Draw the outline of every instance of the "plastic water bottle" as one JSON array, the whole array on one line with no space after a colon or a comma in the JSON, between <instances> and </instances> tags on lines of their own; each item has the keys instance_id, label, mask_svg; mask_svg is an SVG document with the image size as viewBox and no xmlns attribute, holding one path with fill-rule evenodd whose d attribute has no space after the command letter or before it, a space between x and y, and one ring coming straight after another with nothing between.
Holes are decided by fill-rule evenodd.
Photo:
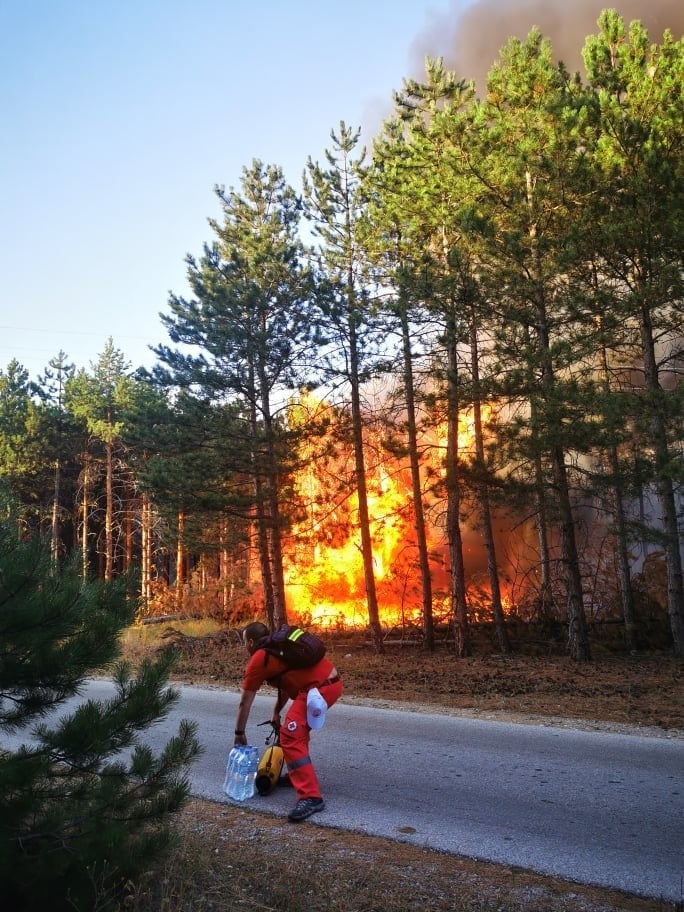
<instances>
[{"instance_id":1,"label":"plastic water bottle","mask_svg":"<svg viewBox=\"0 0 684 912\"><path fill-rule=\"evenodd\" d=\"M230 752L226 763L225 774L223 785L222 789L224 793L228 794L232 765L234 761L234 756L235 748L232 748Z\"/></svg>"},{"instance_id":2,"label":"plastic water bottle","mask_svg":"<svg viewBox=\"0 0 684 912\"><path fill-rule=\"evenodd\" d=\"M244 759L244 746L238 746L237 753L233 764L230 784L228 794L233 800L241 800L242 780L242 767Z\"/></svg>"},{"instance_id":3,"label":"plastic water bottle","mask_svg":"<svg viewBox=\"0 0 684 912\"><path fill-rule=\"evenodd\" d=\"M255 782L258 769L259 753L257 748L252 746L239 746L239 752L236 757L233 766L227 792L228 796L237 801L244 801L254 796L256 791Z\"/></svg>"},{"instance_id":4,"label":"plastic water bottle","mask_svg":"<svg viewBox=\"0 0 684 912\"><path fill-rule=\"evenodd\" d=\"M224 784L224 790L229 797L237 801L243 801L253 797L256 791L255 782L258 770L259 754L258 747L237 745L230 751Z\"/></svg>"},{"instance_id":5,"label":"plastic water bottle","mask_svg":"<svg viewBox=\"0 0 684 912\"><path fill-rule=\"evenodd\" d=\"M225 777L223 787L223 791L230 797L234 797L236 774L236 767L240 756L242 752L242 746L236 745L230 751L226 767Z\"/></svg>"},{"instance_id":6,"label":"plastic water bottle","mask_svg":"<svg viewBox=\"0 0 684 912\"><path fill-rule=\"evenodd\" d=\"M234 798L238 801L244 801L246 796L245 791L247 769L248 751L248 747L242 745L240 755L237 760L235 770L235 791Z\"/></svg>"},{"instance_id":7,"label":"plastic water bottle","mask_svg":"<svg viewBox=\"0 0 684 912\"><path fill-rule=\"evenodd\" d=\"M233 766L228 796L235 800L240 801L244 800L244 789L245 771L246 755L247 747L238 744L237 753Z\"/></svg>"},{"instance_id":8,"label":"plastic water bottle","mask_svg":"<svg viewBox=\"0 0 684 912\"><path fill-rule=\"evenodd\" d=\"M255 783L258 770L259 756L258 747L250 746L245 749L244 772L243 800L249 799L255 795L256 790Z\"/></svg>"}]
</instances>

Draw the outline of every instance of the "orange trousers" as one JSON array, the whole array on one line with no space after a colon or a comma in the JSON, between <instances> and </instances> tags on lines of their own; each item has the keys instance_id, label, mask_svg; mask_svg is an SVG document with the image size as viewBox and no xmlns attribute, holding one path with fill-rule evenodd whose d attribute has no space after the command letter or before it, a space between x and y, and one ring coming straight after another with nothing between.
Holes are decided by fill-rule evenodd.
<instances>
[{"instance_id":1,"label":"orange trousers","mask_svg":"<svg viewBox=\"0 0 684 912\"><path fill-rule=\"evenodd\" d=\"M279 743L282 748L290 780L297 793L298 798L320 798L321 794L318 779L309 752L311 730L307 723L306 703L307 699L307 692L302 690L291 703L280 729ZM320 691L329 708L340 698L343 688L341 679L334 683L321 686Z\"/></svg>"}]
</instances>

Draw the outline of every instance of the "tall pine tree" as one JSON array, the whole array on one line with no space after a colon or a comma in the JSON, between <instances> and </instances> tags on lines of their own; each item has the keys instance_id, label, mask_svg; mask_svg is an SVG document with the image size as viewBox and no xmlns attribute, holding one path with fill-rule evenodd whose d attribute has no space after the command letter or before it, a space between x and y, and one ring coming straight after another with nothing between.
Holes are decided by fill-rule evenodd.
<instances>
[{"instance_id":1,"label":"tall pine tree","mask_svg":"<svg viewBox=\"0 0 684 912\"><path fill-rule=\"evenodd\" d=\"M173 342L194 346L201 353L194 355L161 345L155 350L167 369L156 373L162 382L181 387L198 386L204 395L241 404L250 450L254 519L257 528L265 606L270 623L276 627L287 619L282 541L287 522L281 501L281 483L289 455L297 448L281 417L284 392L308 382L308 358L316 323L311 276L298 233L301 211L300 202L279 168L254 161L250 169L244 168L240 190L216 190L223 211L223 221L209 220L217 239L205 248L200 261L188 256L188 278L194 297L189 300L173 295L169 302L171 313L161 315Z\"/></svg>"}]
</instances>

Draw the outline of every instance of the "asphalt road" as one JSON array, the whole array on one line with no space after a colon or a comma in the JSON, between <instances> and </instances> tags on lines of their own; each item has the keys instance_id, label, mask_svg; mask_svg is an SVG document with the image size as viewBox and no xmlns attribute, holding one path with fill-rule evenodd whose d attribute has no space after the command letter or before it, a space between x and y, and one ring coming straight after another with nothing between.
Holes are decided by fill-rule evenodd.
<instances>
[{"instance_id":1,"label":"asphalt road","mask_svg":"<svg viewBox=\"0 0 684 912\"><path fill-rule=\"evenodd\" d=\"M351 829L482 860L508 864L586 884L594 884L671 902L682 902L684 890L684 740L478 720L355 705L342 699L329 713L325 728L313 733L311 751L326 802L326 810L302 824ZM225 763L231 746L238 692L182 686L180 703L170 716L143 734L142 740L158 748L176 731L180 718L196 720L205 752L191 770L193 794L219 802L230 801L222 792ZM247 729L249 742L262 748L268 728L256 728L257 723L270 718L273 696L257 694ZM268 797L257 796L246 803L251 809L286 815L296 799L291 789L280 788ZM106 696L110 683L98 680L89 684L88 697Z\"/></svg>"}]
</instances>

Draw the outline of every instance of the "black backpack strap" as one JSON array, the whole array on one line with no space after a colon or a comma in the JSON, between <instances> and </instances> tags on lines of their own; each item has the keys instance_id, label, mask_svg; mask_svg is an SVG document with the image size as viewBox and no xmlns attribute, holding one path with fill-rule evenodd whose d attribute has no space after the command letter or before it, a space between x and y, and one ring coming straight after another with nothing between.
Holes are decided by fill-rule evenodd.
<instances>
[{"instance_id":1,"label":"black backpack strap","mask_svg":"<svg viewBox=\"0 0 684 912\"><path fill-rule=\"evenodd\" d=\"M282 677L289 669L286 668L282 671L278 672L270 677L265 678L266 682L273 685L278 687L278 691L280 691L280 681ZM264 666L268 666L269 656L271 654L268 649L264 648Z\"/></svg>"}]
</instances>

